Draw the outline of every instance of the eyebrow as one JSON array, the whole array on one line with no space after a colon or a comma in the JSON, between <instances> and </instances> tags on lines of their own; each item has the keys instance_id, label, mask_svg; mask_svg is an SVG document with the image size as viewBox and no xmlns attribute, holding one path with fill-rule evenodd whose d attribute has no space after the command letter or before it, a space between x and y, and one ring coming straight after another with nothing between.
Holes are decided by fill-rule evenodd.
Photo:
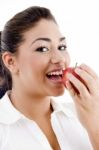
<instances>
[{"instance_id":1,"label":"eyebrow","mask_svg":"<svg viewBox=\"0 0 99 150\"><path fill-rule=\"evenodd\" d=\"M44 41L49 42L53 41L49 38L43 37L41 37L36 39L31 43L33 44L38 41ZM59 37L59 42L66 40L66 38L65 37L61 37L60 39Z\"/></svg>"}]
</instances>

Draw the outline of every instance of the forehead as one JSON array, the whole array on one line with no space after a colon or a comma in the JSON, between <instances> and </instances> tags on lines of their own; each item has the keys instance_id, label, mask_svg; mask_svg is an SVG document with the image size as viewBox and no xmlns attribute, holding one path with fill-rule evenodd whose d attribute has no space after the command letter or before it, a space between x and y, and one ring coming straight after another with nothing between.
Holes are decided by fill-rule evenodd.
<instances>
[{"instance_id":1,"label":"forehead","mask_svg":"<svg viewBox=\"0 0 99 150\"><path fill-rule=\"evenodd\" d=\"M33 27L32 27L27 31L26 31L23 35L25 39L26 40L30 40L32 37L32 41L34 39L35 41L35 38L42 37L56 38L54 39L58 38L58 40L61 36L62 38L62 35L60 31L59 26L52 20L47 20L43 19L41 20Z\"/></svg>"}]
</instances>

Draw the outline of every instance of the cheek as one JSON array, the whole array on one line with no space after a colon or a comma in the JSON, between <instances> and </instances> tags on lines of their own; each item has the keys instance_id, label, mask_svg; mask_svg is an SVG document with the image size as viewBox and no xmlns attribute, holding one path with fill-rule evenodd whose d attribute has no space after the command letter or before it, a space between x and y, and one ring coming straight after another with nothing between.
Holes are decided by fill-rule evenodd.
<instances>
[{"instance_id":1,"label":"cheek","mask_svg":"<svg viewBox=\"0 0 99 150\"><path fill-rule=\"evenodd\" d=\"M68 67L70 65L71 59L69 53L68 56Z\"/></svg>"},{"instance_id":2,"label":"cheek","mask_svg":"<svg viewBox=\"0 0 99 150\"><path fill-rule=\"evenodd\" d=\"M71 59L69 54L68 51L65 55L66 64L66 68L67 67L70 65Z\"/></svg>"},{"instance_id":3,"label":"cheek","mask_svg":"<svg viewBox=\"0 0 99 150\"><path fill-rule=\"evenodd\" d=\"M28 65L27 63L27 69L29 73L30 74L35 76L35 78L41 78L44 74L46 70L48 62L48 61L49 60L44 57L35 57L37 56L33 57L28 63L27 61Z\"/></svg>"}]
</instances>

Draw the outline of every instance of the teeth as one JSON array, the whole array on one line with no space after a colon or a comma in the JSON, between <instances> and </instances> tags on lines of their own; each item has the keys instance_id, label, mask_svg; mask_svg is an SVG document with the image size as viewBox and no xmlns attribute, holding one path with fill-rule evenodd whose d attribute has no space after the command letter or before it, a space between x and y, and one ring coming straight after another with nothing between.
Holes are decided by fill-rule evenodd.
<instances>
[{"instance_id":1,"label":"teeth","mask_svg":"<svg viewBox=\"0 0 99 150\"><path fill-rule=\"evenodd\" d=\"M48 75L62 75L63 73L62 69L61 71L57 71L48 73Z\"/></svg>"}]
</instances>

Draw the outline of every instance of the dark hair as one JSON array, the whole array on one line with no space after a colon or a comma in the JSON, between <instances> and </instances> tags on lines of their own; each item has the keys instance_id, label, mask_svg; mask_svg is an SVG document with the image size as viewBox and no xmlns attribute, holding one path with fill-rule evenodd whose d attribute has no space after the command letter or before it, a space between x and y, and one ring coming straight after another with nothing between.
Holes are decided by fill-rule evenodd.
<instances>
[{"instance_id":1,"label":"dark hair","mask_svg":"<svg viewBox=\"0 0 99 150\"><path fill-rule=\"evenodd\" d=\"M1 41L0 43L0 98L2 98L4 94L5 94L7 90L11 89L12 81L11 77L8 70L6 70L8 69L4 67L2 59L1 45ZM0 41L1 39L1 30L0 32ZM9 81L10 84L8 84Z\"/></svg>"},{"instance_id":2,"label":"dark hair","mask_svg":"<svg viewBox=\"0 0 99 150\"><path fill-rule=\"evenodd\" d=\"M19 46L22 42L23 41L24 41L23 37L23 33L28 30L32 27L36 25L41 19L52 20L56 23L54 16L52 15L49 9L43 7L37 6L34 6L30 7L17 14L11 19L7 22L4 28L4 29L1 34L1 45L0 50L1 48L2 53L6 51L11 52L9 53L13 53L17 52ZM7 78L9 78L9 80L7 80L7 82L9 86L8 90L9 89L11 89L12 85L12 83L11 76L9 72L3 64L3 69L6 73Z\"/></svg>"},{"instance_id":3,"label":"dark hair","mask_svg":"<svg viewBox=\"0 0 99 150\"><path fill-rule=\"evenodd\" d=\"M1 55L1 41L0 44L0 98L2 98L2 97L5 93L6 89L5 91L4 84L5 80L3 74L2 68ZM0 41L1 39L1 31L0 33Z\"/></svg>"},{"instance_id":4,"label":"dark hair","mask_svg":"<svg viewBox=\"0 0 99 150\"><path fill-rule=\"evenodd\" d=\"M31 7L15 15L12 19L7 22L2 33L1 38L1 47L2 51L11 51L9 52L14 53L17 49L19 45L23 40L23 38L22 33L26 31L37 24L38 22L39 21L44 18L45 19L50 20L54 20L52 21L56 22L54 18L49 9L42 7L36 6L32 6L34 7Z\"/></svg>"}]
</instances>

